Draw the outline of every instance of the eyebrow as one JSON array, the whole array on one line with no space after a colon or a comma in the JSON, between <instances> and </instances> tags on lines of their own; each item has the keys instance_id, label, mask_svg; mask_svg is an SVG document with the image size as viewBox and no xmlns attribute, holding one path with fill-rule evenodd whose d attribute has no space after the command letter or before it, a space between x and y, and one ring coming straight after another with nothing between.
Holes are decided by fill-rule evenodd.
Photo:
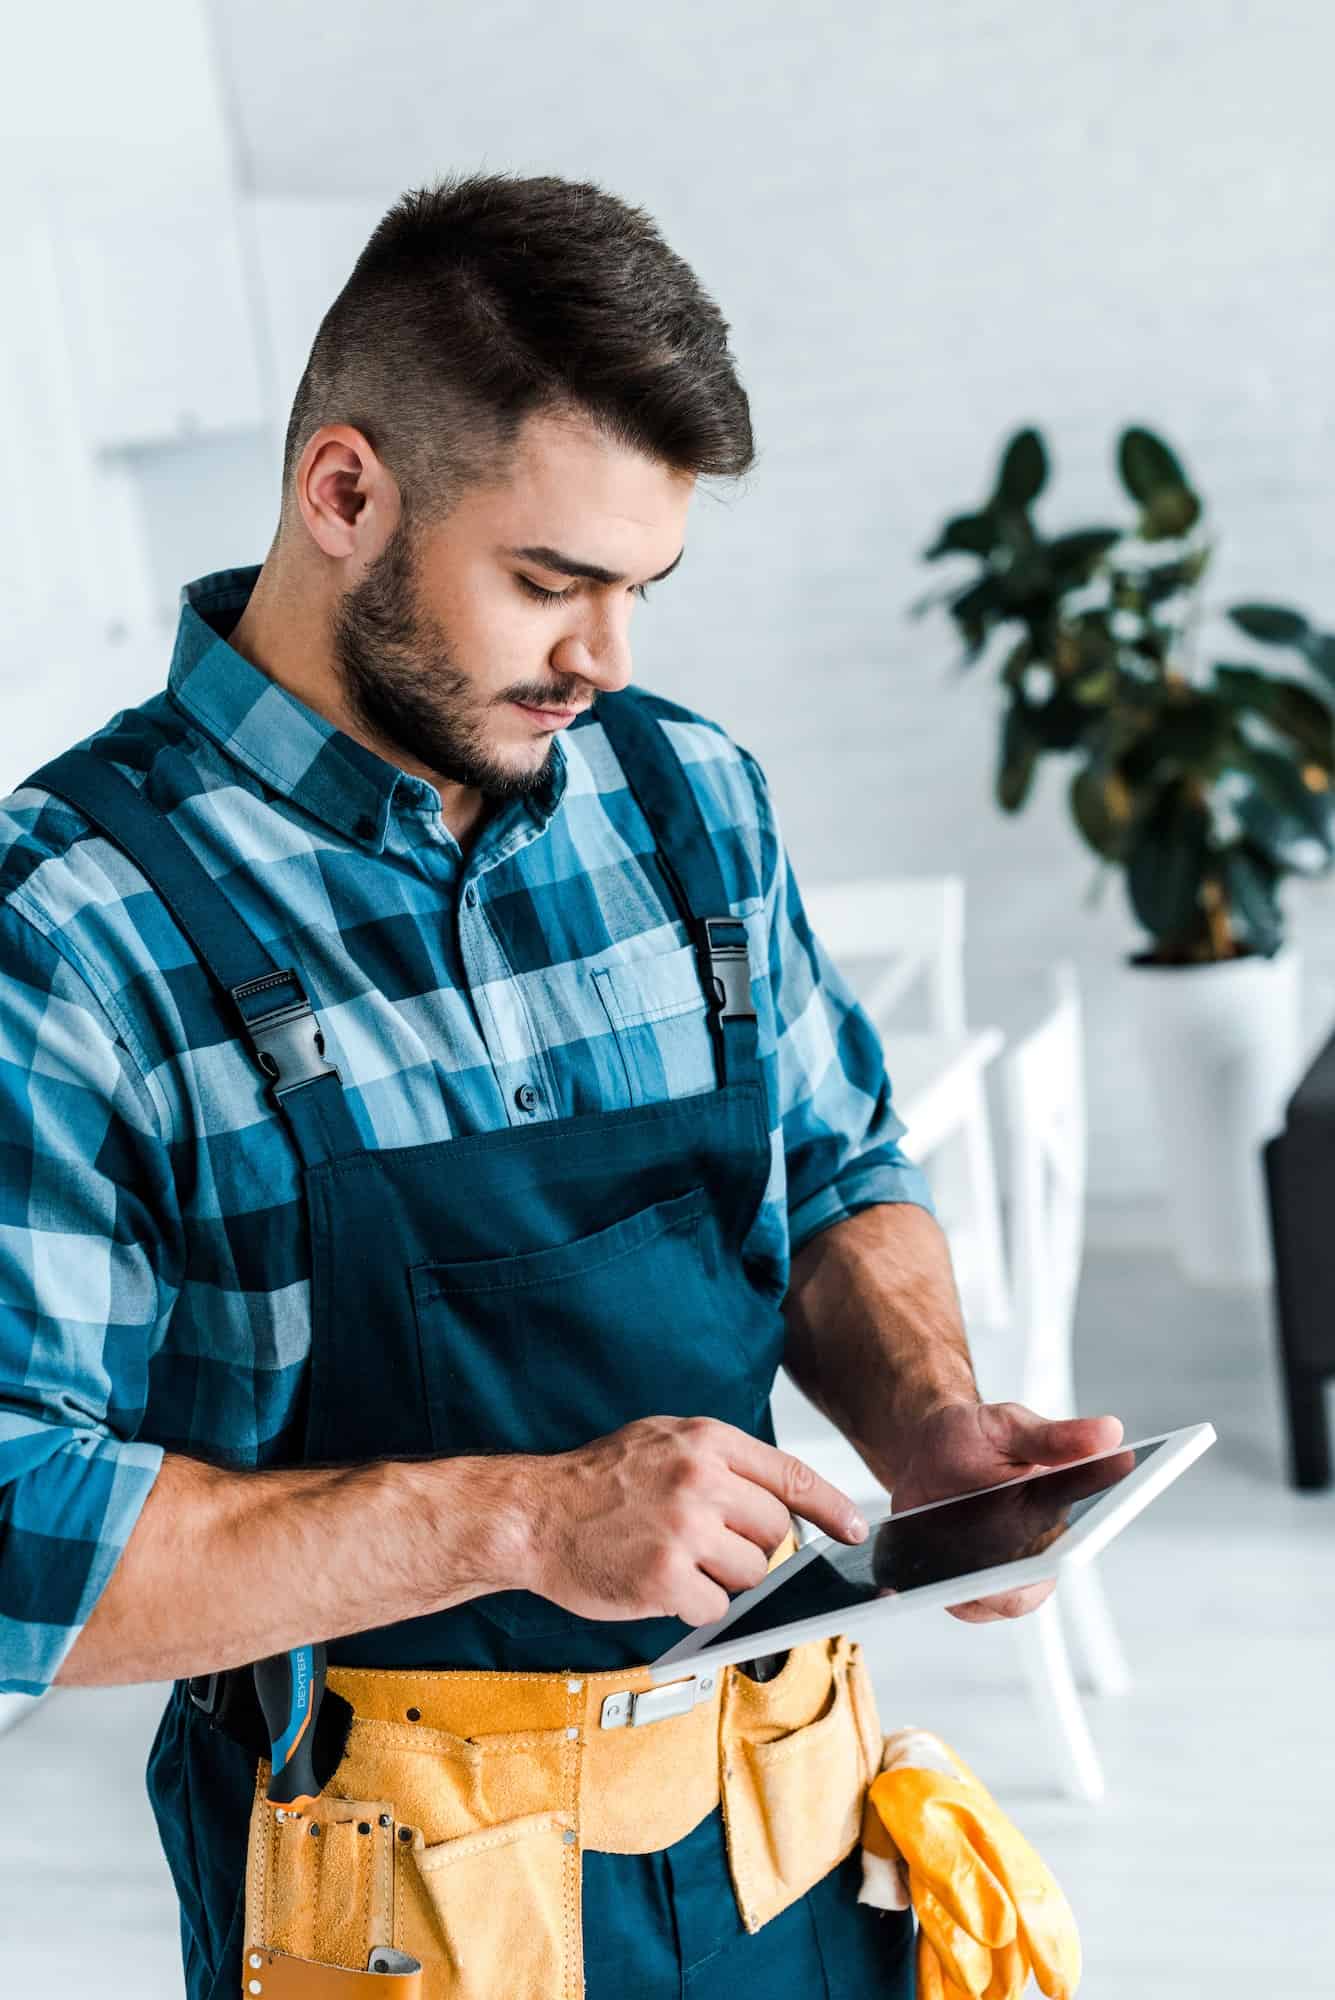
<instances>
[{"instance_id":1,"label":"eyebrow","mask_svg":"<svg viewBox=\"0 0 1335 2000\"><path fill-rule=\"evenodd\" d=\"M501 548L498 553L531 561L552 571L605 584L619 584L628 580L625 576L598 565L586 562L546 545ZM685 554L684 545L672 563L646 582L657 583L667 578L677 567Z\"/></svg>"}]
</instances>

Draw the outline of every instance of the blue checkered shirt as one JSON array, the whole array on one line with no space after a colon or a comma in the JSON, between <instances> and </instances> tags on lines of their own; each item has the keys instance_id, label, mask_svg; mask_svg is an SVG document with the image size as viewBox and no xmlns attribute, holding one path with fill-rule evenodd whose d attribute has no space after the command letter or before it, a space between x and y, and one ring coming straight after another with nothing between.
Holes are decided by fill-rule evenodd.
<instances>
[{"instance_id":1,"label":"blue checkered shirt","mask_svg":"<svg viewBox=\"0 0 1335 2000\"><path fill-rule=\"evenodd\" d=\"M37 1691L51 1682L112 1571L168 1450L243 1469L267 1464L296 1404L310 1345L309 1272L298 1158L249 1052L193 976L189 948L134 865L61 800L23 787L0 804L0 1690ZM339 732L226 644L259 571L216 573L186 587L167 688L96 732L119 766L160 807L279 963L300 968L366 1145L391 1149L707 1091L717 1081L695 954L649 859L650 835L597 720L558 737L544 788L496 808L466 856L442 819L437 791ZM772 1150L769 1186L745 1247L782 1285L791 1254L815 1232L874 1202L932 1203L923 1175L904 1155L879 1038L807 924L761 769L718 725L664 700L655 702L715 837L733 914L747 923Z\"/></svg>"}]
</instances>

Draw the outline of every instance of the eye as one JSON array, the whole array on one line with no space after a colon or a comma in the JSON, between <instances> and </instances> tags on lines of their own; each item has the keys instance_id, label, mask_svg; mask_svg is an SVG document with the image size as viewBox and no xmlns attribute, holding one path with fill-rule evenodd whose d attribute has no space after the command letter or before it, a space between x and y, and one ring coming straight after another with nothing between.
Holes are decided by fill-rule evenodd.
<instances>
[{"instance_id":1,"label":"eye","mask_svg":"<svg viewBox=\"0 0 1335 2000\"><path fill-rule=\"evenodd\" d=\"M554 604L567 601L574 593L574 585L561 592L551 591L535 583L520 573L516 573L516 579L527 594L541 603ZM647 599L649 592L649 586L645 585L632 586L632 594L641 599Z\"/></svg>"},{"instance_id":2,"label":"eye","mask_svg":"<svg viewBox=\"0 0 1335 2000\"><path fill-rule=\"evenodd\" d=\"M554 592L539 586L523 575L517 574L517 580L525 591L538 601L549 604L564 602L572 593L571 589L561 592Z\"/></svg>"}]
</instances>

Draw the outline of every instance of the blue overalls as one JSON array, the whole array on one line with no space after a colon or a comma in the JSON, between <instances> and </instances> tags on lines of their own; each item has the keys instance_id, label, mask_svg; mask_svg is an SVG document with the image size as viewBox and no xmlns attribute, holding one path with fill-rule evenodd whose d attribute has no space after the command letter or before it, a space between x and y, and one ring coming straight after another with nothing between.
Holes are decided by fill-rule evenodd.
<instances>
[{"instance_id":1,"label":"blue overalls","mask_svg":"<svg viewBox=\"0 0 1335 2000\"><path fill-rule=\"evenodd\" d=\"M312 1266L311 1355L303 1422L275 1463L366 1462L398 1455L568 1451L646 1414L711 1415L773 1442L768 1396L785 1347L780 1295L742 1257L768 1179L770 1149L743 925L733 917L707 828L667 734L631 690L598 700L597 712L654 836L663 877L697 951L716 1053L717 1087L682 1099L402 1148L367 1151L322 1046L298 972L277 966L159 812L95 755L71 751L30 780L71 800L128 854L162 896L216 983L226 1031L247 1033L302 1162ZM583 1899L586 2000L749 2000L781 1994L898 2000L912 1992L912 1923L858 1906L858 1850L805 1897L752 1934L743 1930L729 1878L718 1809L683 1839L652 1855L584 1854ZM204 1720L181 1681L168 1701L149 1760L148 1787L179 1897L189 2000L240 1993L246 1832L255 1784L255 1758ZM590 1622L519 1590L329 1643L331 1665L594 1671L651 1661L688 1629L677 1619Z\"/></svg>"}]
</instances>

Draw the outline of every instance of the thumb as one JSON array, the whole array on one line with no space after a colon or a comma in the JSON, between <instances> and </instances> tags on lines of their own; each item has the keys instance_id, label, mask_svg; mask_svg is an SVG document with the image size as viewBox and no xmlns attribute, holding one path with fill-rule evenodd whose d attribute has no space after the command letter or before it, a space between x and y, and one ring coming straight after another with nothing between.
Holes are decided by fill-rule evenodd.
<instances>
[{"instance_id":1,"label":"thumb","mask_svg":"<svg viewBox=\"0 0 1335 2000\"><path fill-rule=\"evenodd\" d=\"M1116 1448L1122 1439L1123 1425L1115 1416L1083 1417L1058 1420L1047 1419L1017 1403L994 1404L990 1410L996 1446L1016 1465L1044 1464L1056 1465Z\"/></svg>"}]
</instances>

